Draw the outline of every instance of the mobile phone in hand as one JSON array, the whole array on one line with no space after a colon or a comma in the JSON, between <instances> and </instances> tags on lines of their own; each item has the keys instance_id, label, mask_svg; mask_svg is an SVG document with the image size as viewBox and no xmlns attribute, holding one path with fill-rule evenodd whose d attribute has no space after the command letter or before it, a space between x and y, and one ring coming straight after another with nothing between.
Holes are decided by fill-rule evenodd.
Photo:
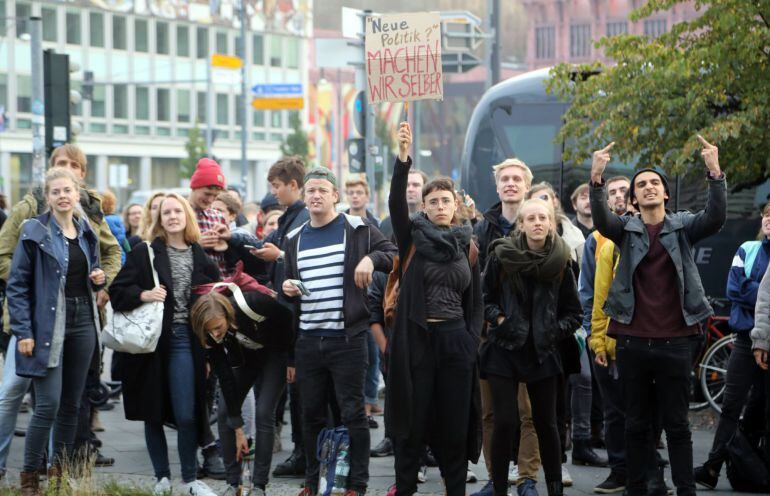
<instances>
[{"instance_id":1,"label":"mobile phone in hand","mask_svg":"<svg viewBox=\"0 0 770 496\"><path fill-rule=\"evenodd\" d=\"M288 282L293 285L299 290L301 294L305 296L309 296L311 293L303 283L302 281L294 279L289 279Z\"/></svg>"}]
</instances>

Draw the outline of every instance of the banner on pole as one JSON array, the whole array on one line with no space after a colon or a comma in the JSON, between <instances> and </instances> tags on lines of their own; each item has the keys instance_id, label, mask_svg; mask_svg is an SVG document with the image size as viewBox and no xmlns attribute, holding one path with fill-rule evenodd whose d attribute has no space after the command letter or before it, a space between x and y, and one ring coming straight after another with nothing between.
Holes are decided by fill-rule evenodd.
<instances>
[{"instance_id":1,"label":"banner on pole","mask_svg":"<svg viewBox=\"0 0 770 496\"><path fill-rule=\"evenodd\" d=\"M392 102L432 99L443 99L440 14L424 12L379 15L367 17L365 25L365 45L367 82L369 89L369 103Z\"/></svg>"}]
</instances>

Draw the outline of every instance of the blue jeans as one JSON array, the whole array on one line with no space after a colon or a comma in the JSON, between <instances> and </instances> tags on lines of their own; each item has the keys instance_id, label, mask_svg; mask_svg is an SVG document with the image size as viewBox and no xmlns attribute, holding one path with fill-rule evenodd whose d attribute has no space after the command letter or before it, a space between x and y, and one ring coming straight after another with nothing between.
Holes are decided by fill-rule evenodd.
<instances>
[{"instance_id":1,"label":"blue jeans","mask_svg":"<svg viewBox=\"0 0 770 496\"><path fill-rule=\"evenodd\" d=\"M14 335L10 339L4 365L2 383L0 387L0 472L6 468L6 462L15 430L18 411L32 379L16 375L15 353L17 341Z\"/></svg>"},{"instance_id":2,"label":"blue jeans","mask_svg":"<svg viewBox=\"0 0 770 496\"><path fill-rule=\"evenodd\" d=\"M188 325L173 324L169 343L169 349L166 357L168 388L172 410L177 429L177 442L183 482L188 483L197 479L197 462L196 457L198 444L195 414L195 375L191 343L192 333ZM145 422L145 439L156 478L170 477L170 473L167 443L162 423Z\"/></svg>"},{"instance_id":3,"label":"blue jeans","mask_svg":"<svg viewBox=\"0 0 770 496\"><path fill-rule=\"evenodd\" d=\"M61 460L72 451L78 423L78 414L87 376L97 339L94 324L91 296L66 299L66 321L65 338L61 357L58 367L48 369L46 376L32 379L35 390L35 409L27 430L24 459L24 472L32 472L38 469L44 461L45 449L48 444L51 429L53 425L53 460Z\"/></svg>"},{"instance_id":4,"label":"blue jeans","mask_svg":"<svg viewBox=\"0 0 770 496\"><path fill-rule=\"evenodd\" d=\"M371 330L367 331L368 347L368 360L369 364L366 372L364 396L366 404L373 405L377 404L377 396L379 385L379 367L380 363L379 350Z\"/></svg>"}]
</instances>

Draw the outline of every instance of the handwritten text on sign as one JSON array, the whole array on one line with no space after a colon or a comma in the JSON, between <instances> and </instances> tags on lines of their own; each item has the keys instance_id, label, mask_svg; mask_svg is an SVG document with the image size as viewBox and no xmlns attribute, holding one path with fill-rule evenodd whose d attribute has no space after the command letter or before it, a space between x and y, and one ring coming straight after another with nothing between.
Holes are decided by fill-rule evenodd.
<instances>
[{"instance_id":1,"label":"handwritten text on sign","mask_svg":"<svg viewBox=\"0 0 770 496\"><path fill-rule=\"evenodd\" d=\"M371 103L431 99L443 99L440 17L438 13L405 13L367 17L365 42L367 81Z\"/></svg>"}]
</instances>

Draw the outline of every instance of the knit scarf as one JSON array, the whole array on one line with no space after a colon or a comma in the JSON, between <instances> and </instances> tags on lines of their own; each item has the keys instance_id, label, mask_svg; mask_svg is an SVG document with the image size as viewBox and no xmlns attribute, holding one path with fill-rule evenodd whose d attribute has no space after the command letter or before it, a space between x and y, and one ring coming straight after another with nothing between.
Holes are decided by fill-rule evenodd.
<instances>
[{"instance_id":1,"label":"knit scarf","mask_svg":"<svg viewBox=\"0 0 770 496\"><path fill-rule=\"evenodd\" d=\"M430 261L437 263L446 263L454 261L468 251L468 247L471 240L472 230L471 226L466 224L448 226L448 227L439 226L430 221L424 213L418 213L412 219L412 237L416 252Z\"/></svg>"},{"instance_id":2,"label":"knit scarf","mask_svg":"<svg viewBox=\"0 0 770 496\"><path fill-rule=\"evenodd\" d=\"M549 234L542 250L533 250L529 248L525 234L521 232L512 232L511 236L495 240L490 246L490 252L494 251L502 266L504 272L518 291L524 290L522 281L523 277L531 278L543 283L552 283L559 279L570 258L570 249L561 237L555 234Z\"/></svg>"}]
</instances>

